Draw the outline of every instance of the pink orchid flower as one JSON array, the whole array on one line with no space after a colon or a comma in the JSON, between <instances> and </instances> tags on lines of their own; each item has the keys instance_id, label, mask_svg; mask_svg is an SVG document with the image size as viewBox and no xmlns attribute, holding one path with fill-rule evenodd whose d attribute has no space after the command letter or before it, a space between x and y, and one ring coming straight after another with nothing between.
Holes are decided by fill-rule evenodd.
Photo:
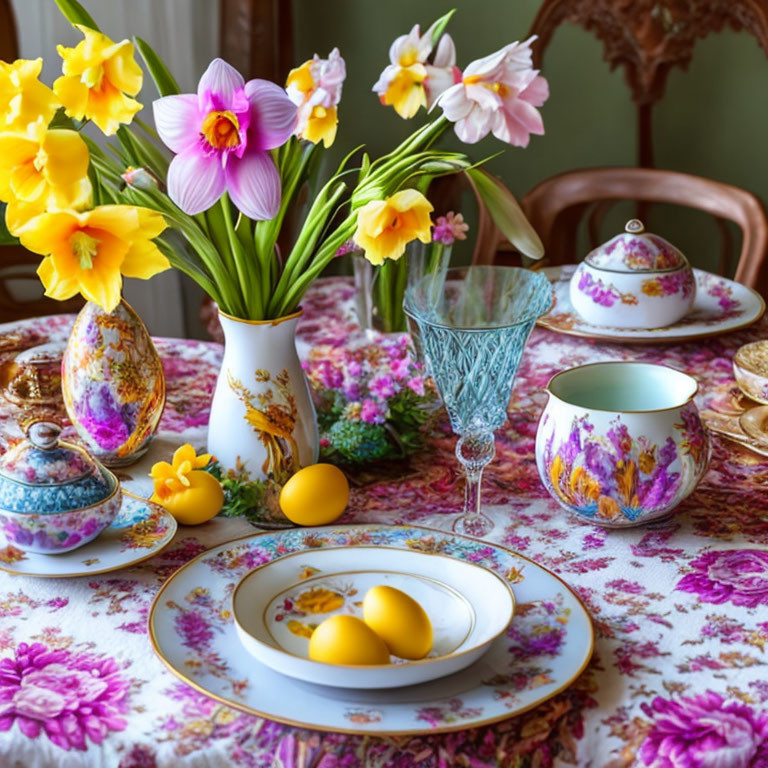
<instances>
[{"instance_id":1,"label":"pink orchid flower","mask_svg":"<svg viewBox=\"0 0 768 768\"><path fill-rule=\"evenodd\" d=\"M227 190L236 208L253 220L269 220L278 213L281 197L280 175L267 150L281 146L292 134L296 125L296 108L282 87L265 80L255 79L248 82L228 63L218 58L213 60L199 81L197 93L166 96L153 102L155 122L160 138L176 154L168 170L167 184L169 197L187 214L192 215L208 210Z\"/></svg>"},{"instance_id":2,"label":"pink orchid flower","mask_svg":"<svg viewBox=\"0 0 768 768\"><path fill-rule=\"evenodd\" d=\"M536 38L534 36L523 42L515 42L484 58L473 62L464 70L461 81L443 92L437 102L448 120L453 121L456 134L465 143L475 143L491 132L499 139L514 146L526 147L531 134L543 135L544 131L543 122L537 107L542 106L549 96L548 82L532 66L531 44Z\"/></svg>"}]
</instances>

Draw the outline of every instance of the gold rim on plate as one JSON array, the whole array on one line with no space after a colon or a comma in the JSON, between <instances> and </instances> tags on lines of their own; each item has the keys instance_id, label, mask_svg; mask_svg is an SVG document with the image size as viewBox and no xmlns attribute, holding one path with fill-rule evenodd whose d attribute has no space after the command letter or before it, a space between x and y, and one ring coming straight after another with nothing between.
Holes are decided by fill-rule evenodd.
<instances>
[{"instance_id":1,"label":"gold rim on plate","mask_svg":"<svg viewBox=\"0 0 768 768\"><path fill-rule=\"evenodd\" d=\"M178 530L178 524L174 517L160 505L124 489L119 489L121 494L145 503L152 507L157 507L169 519L169 529L171 533L166 542L157 549L134 560L126 562L116 566L95 570L91 570L75 573L58 574L42 573L32 573L25 571L19 571L8 568L4 563L0 562L0 570L10 574L40 578L77 578L87 576L99 575L125 569L141 563L161 553L170 545ZM85 546L97 541L98 537L89 542ZM58 555L47 555L53 557Z\"/></svg>"},{"instance_id":2,"label":"gold rim on plate","mask_svg":"<svg viewBox=\"0 0 768 768\"><path fill-rule=\"evenodd\" d=\"M749 287L719 275L714 276L730 283L734 283L752 294L760 303L760 310L753 318L738 325L725 328L715 328L709 331L696 334L686 334L674 336L662 335L658 332L668 329L657 329L643 331L648 334L657 333L658 335L650 337L614 336L601 333L601 326L590 326L594 331L585 331L563 328L547 320L547 315L556 310L556 305L550 308L549 312L536 321L537 325L559 334L582 338L626 344L661 344L694 341L709 338L744 329L758 322L766 312L766 303L761 294ZM552 283L554 292L555 282L569 283L569 279L562 278L566 264L558 266L546 267L541 270ZM706 272L694 268L694 272ZM554 270L558 270L557 276L554 275ZM573 315L577 317L574 309Z\"/></svg>"},{"instance_id":3,"label":"gold rim on plate","mask_svg":"<svg viewBox=\"0 0 768 768\"><path fill-rule=\"evenodd\" d=\"M279 533L275 531L266 531L236 538L203 552L175 571L161 587L153 602L148 615L148 633L153 650L172 674L200 693L231 708L259 717L294 727L351 735L366 735L382 737L430 735L448 733L494 724L525 713L539 706L567 689L579 678L590 662L594 652L595 634L591 615L577 593L559 576L530 558L505 547L479 538L455 533L428 526L388 526L394 528L413 528L439 533L448 537L480 542L511 554L540 568L562 584L580 606L587 618L589 631L589 650L578 670L562 685L537 701L514 712L508 712L483 720L428 729L424 728L389 731L344 728L313 724L259 711L245 704L211 692L181 672L163 656L155 636L153 619L163 593L179 574L215 549L246 540ZM386 528L388 524L363 523L344 526L350 528Z\"/></svg>"}]
</instances>

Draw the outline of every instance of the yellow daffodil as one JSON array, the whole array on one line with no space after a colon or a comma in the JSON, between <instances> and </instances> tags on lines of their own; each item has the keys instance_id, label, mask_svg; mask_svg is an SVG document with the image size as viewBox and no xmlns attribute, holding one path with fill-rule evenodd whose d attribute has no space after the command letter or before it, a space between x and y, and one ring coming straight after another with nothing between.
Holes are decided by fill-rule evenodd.
<instances>
[{"instance_id":1,"label":"yellow daffodil","mask_svg":"<svg viewBox=\"0 0 768 768\"><path fill-rule=\"evenodd\" d=\"M421 36L419 25L414 25L409 34L398 37L389 49L390 62L372 88L379 96L382 104L391 105L402 118L409 119L415 115L421 107L431 108L441 93L454 83L457 72L455 65L456 59L455 47L449 35L443 34L433 57L433 33L438 20Z\"/></svg>"},{"instance_id":2,"label":"yellow daffodil","mask_svg":"<svg viewBox=\"0 0 768 768\"><path fill-rule=\"evenodd\" d=\"M323 142L326 147L330 147L335 139L338 121L337 106L341 97L342 86L346 75L345 63L337 48L333 48L327 59L321 59L317 55L289 73L286 84L286 92L298 109L297 118L296 135L313 143Z\"/></svg>"},{"instance_id":3,"label":"yellow daffodil","mask_svg":"<svg viewBox=\"0 0 768 768\"><path fill-rule=\"evenodd\" d=\"M49 209L76 209L89 204L91 196L91 185L87 175L89 163L89 150L81 137L76 131L61 129L49 130L37 123L37 127L30 135L10 133L0 133L0 200L8 203L6 214L6 225L12 234L17 235L22 226L33 217Z\"/></svg>"},{"instance_id":4,"label":"yellow daffodil","mask_svg":"<svg viewBox=\"0 0 768 768\"><path fill-rule=\"evenodd\" d=\"M204 468L210 463L212 456L208 454L196 455L195 450L191 444L185 444L176 450L171 463L167 462L158 462L153 465L150 474L154 482L154 492L161 501L174 493L182 491L190 486L188 475L194 470L199 470Z\"/></svg>"},{"instance_id":5,"label":"yellow daffodil","mask_svg":"<svg viewBox=\"0 0 768 768\"><path fill-rule=\"evenodd\" d=\"M128 39L116 43L101 33L81 25L75 25L86 38L72 49L60 45L56 48L63 60L63 76L54 81L53 90L65 108L67 115L79 120L86 118L92 120L106 136L114 134L121 124L129 124L142 106L132 97L139 93L142 85L142 71L134 59L134 46Z\"/></svg>"},{"instance_id":6,"label":"yellow daffodil","mask_svg":"<svg viewBox=\"0 0 768 768\"><path fill-rule=\"evenodd\" d=\"M104 205L82 213L71 211L48 212L35 217L20 229L19 236L22 244L31 251L45 256L37 272L46 289L46 295L58 300L65 300L80 292L86 298L111 313L120 301L122 276L147 279L171 266L152 239L162 233L166 226L164 219L159 213L142 208L120 205Z\"/></svg>"},{"instance_id":7,"label":"yellow daffodil","mask_svg":"<svg viewBox=\"0 0 768 768\"><path fill-rule=\"evenodd\" d=\"M47 126L60 105L51 89L38 80L43 63L42 58L32 60L19 59L11 63L0 61L0 131L26 133L38 125Z\"/></svg>"},{"instance_id":8,"label":"yellow daffodil","mask_svg":"<svg viewBox=\"0 0 768 768\"><path fill-rule=\"evenodd\" d=\"M365 251L365 256L373 265L380 265L387 259L397 260L404 254L406 243L416 239L428 244L431 240L431 222L429 214L434 208L421 193L413 189L404 189L382 201L371 201L361 208L358 214L358 225L354 237L354 242Z\"/></svg>"}]
</instances>

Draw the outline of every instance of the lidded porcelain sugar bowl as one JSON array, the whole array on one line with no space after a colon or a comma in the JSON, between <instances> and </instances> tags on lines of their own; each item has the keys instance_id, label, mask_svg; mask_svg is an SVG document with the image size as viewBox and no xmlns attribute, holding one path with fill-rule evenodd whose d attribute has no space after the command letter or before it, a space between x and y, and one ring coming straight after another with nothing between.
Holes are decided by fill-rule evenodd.
<instances>
[{"instance_id":1,"label":"lidded porcelain sugar bowl","mask_svg":"<svg viewBox=\"0 0 768 768\"><path fill-rule=\"evenodd\" d=\"M678 322L691 310L695 297L696 283L692 268L683 254L666 240L657 235L645 232L642 222L634 218L627 223L625 231L589 253L576 269L570 281L570 299L575 310L588 324L626 329L649 329L665 327Z\"/></svg>"},{"instance_id":2,"label":"lidded porcelain sugar bowl","mask_svg":"<svg viewBox=\"0 0 768 768\"><path fill-rule=\"evenodd\" d=\"M10 544L24 551L46 554L57 554L76 549L92 540L111 524L119 510L122 498L117 477L81 448L59 439L61 428L56 422L37 420L24 425L27 438L0 457L0 529Z\"/></svg>"}]
</instances>

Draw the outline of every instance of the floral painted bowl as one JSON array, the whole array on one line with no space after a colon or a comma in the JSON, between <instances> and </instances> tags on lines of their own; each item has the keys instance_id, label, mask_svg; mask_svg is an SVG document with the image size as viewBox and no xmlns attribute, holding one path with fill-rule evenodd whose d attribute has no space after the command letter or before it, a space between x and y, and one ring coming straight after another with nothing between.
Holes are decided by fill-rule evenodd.
<instances>
[{"instance_id":1,"label":"floral painted bowl","mask_svg":"<svg viewBox=\"0 0 768 768\"><path fill-rule=\"evenodd\" d=\"M575 310L586 322L594 325L625 329L652 329L670 326L682 319L691 309L695 298L696 284L693 271L684 255L667 241L657 235L646 233L640 220L633 219L627 223L625 231L589 253L576 269L570 281L570 299Z\"/></svg>"},{"instance_id":2,"label":"floral painted bowl","mask_svg":"<svg viewBox=\"0 0 768 768\"><path fill-rule=\"evenodd\" d=\"M122 501L118 478L81 448L58 439L61 427L53 422L37 421L27 425L27 438L0 458L0 529L10 544L24 551L43 554L58 554L73 550L91 541L110 525L120 509Z\"/></svg>"},{"instance_id":3,"label":"floral painted bowl","mask_svg":"<svg viewBox=\"0 0 768 768\"><path fill-rule=\"evenodd\" d=\"M690 495L707 469L710 453L709 434L702 424L693 398L697 390L697 382L686 374L665 366L633 362L607 362L580 366L555 374L548 386L549 400L539 423L536 441L536 458L539 475L548 492L566 509L580 517L607 527L630 527L658 520L670 514L681 501Z\"/></svg>"},{"instance_id":4,"label":"floral painted bowl","mask_svg":"<svg viewBox=\"0 0 768 768\"><path fill-rule=\"evenodd\" d=\"M737 350L733 360L733 366L734 376L739 387L745 395L751 399L764 405L768 405L768 340L761 340L744 345Z\"/></svg>"}]
</instances>

